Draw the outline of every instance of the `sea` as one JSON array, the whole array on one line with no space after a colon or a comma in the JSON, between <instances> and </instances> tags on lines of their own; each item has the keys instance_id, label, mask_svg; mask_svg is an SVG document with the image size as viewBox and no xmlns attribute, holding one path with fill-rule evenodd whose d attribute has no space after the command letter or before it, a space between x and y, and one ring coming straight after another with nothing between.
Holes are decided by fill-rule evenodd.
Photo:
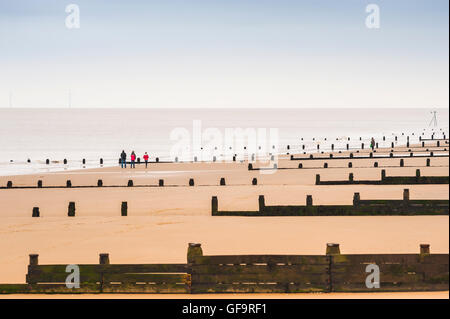
<instances>
[{"instance_id":1,"label":"sea","mask_svg":"<svg viewBox=\"0 0 450 319\"><path fill-rule=\"evenodd\" d=\"M264 152L264 154L311 153L330 150L333 143L335 150L345 149L347 142L353 150L361 147L362 142L368 149L372 136L380 147L405 144L408 135L411 143L418 142L419 136L430 138L433 133L436 138L448 137L449 125L449 109L388 108L371 109L365 108L301 108L243 109L229 108L215 109L111 108L0 108L0 175L4 176L112 166L118 165L119 155L123 149L129 156L133 150L140 159L146 151L150 156L150 160L169 161L191 161L200 149L202 156L197 160L231 160L232 155L243 159L251 152ZM246 132L243 137L235 132ZM436 110L436 123L433 119Z\"/></svg>"}]
</instances>

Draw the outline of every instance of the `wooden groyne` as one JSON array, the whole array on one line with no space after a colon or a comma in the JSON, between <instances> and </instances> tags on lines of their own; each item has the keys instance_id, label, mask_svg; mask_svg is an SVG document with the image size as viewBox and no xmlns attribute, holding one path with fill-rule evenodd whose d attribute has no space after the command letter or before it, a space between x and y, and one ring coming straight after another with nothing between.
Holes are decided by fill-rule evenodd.
<instances>
[{"instance_id":1,"label":"wooden groyne","mask_svg":"<svg viewBox=\"0 0 450 319\"><path fill-rule=\"evenodd\" d=\"M421 245L419 254L365 254L357 255L341 254L339 244L327 244L326 255L245 255L205 256L200 252L191 258L190 267L192 275L192 293L274 293L335 292L413 291L448 290L449 284L449 254L430 254L429 245ZM379 288L369 288L366 284L368 274L367 265L375 265L379 270Z\"/></svg>"},{"instance_id":2,"label":"wooden groyne","mask_svg":"<svg viewBox=\"0 0 450 319\"><path fill-rule=\"evenodd\" d=\"M349 156L335 156L332 154L329 155L329 157L317 156L310 154L309 157L295 157L291 154L290 160L296 161L301 160L352 160L369 159L373 160L374 159L393 159L416 158L439 157L449 157L449 154L433 154L435 153L430 151L428 155L420 155L418 156L413 153L409 153L409 155L399 155L395 156L392 152L388 155L374 156L373 153L369 153L369 156L356 156L352 153L349 154Z\"/></svg>"},{"instance_id":3,"label":"wooden groyne","mask_svg":"<svg viewBox=\"0 0 450 319\"><path fill-rule=\"evenodd\" d=\"M327 244L325 255L203 255L201 244L190 243L188 247L186 264L110 264L109 254L100 254L98 264L67 264L39 265L37 254L30 254L26 284L0 284L0 294L27 293L49 294L104 293L179 293L183 294L208 293L262 293L351 292L422 291L444 291L449 289L449 254L431 254L429 244L421 244L419 254L341 254L339 244ZM78 271L79 287L73 279L74 270Z\"/></svg>"},{"instance_id":4,"label":"wooden groyne","mask_svg":"<svg viewBox=\"0 0 450 319\"><path fill-rule=\"evenodd\" d=\"M266 206L264 195L260 195L258 199L259 208L258 211L219 211L218 206L218 200L217 196L213 196L211 202L211 215L214 216L306 216L357 216L404 215L449 215L449 200L410 200L409 195L409 189L404 189L402 200L361 200L360 193L354 193L353 201L353 205L313 205L313 200L311 195L306 195L306 205Z\"/></svg>"},{"instance_id":5,"label":"wooden groyne","mask_svg":"<svg viewBox=\"0 0 450 319\"><path fill-rule=\"evenodd\" d=\"M402 185L425 184L449 184L449 176L421 176L420 169L416 169L416 176L386 176L386 171L384 170L381 171L381 180L355 180L353 173L350 173L348 180L341 180L325 181L321 180L320 174L316 174L316 185L346 185L355 184L378 185Z\"/></svg>"},{"instance_id":6,"label":"wooden groyne","mask_svg":"<svg viewBox=\"0 0 450 319\"><path fill-rule=\"evenodd\" d=\"M109 258L109 254L99 254L99 264L53 265L39 265L37 254L31 254L26 277L26 284L0 285L0 293L190 293L190 276L187 272L187 264L110 264ZM80 288L68 288L66 285L66 279L70 273L67 266L74 266L78 267L80 278Z\"/></svg>"}]
</instances>

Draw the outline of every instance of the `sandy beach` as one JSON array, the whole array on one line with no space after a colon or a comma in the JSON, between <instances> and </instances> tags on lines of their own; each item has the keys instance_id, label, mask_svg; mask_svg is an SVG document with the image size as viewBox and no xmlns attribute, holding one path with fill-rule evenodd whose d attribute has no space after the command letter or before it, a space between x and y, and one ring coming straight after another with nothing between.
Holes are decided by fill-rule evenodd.
<instances>
[{"instance_id":1,"label":"sandy beach","mask_svg":"<svg viewBox=\"0 0 450 319\"><path fill-rule=\"evenodd\" d=\"M246 163L182 163L152 164L147 170L141 164L136 169L113 167L49 173L0 177L0 184L4 185L11 180L15 186L35 186L39 179L46 186L64 186L69 178L74 186L96 185L98 179L102 179L104 184L124 187L0 189L0 283L24 283L29 253L37 253L41 264L98 263L98 253L110 253L111 263L186 263L187 244L192 242L201 243L205 255L224 254L324 254L326 243L340 243L342 253L418 253L420 243L430 243L432 253L449 253L449 216L361 216L309 217L211 217L211 196L218 196L220 210L257 210L259 195L265 195L267 205L305 205L306 195L313 195L314 204L352 204L353 192L360 192L362 199L401 199L404 188L410 189L411 199L448 199L448 185L350 185L314 186L315 175L320 173L323 180L346 179L351 171L357 179L379 180L382 168L390 176L414 176L416 168L420 168L422 176L448 176L448 157L433 158L432 167L425 167L423 158L406 159L404 167L398 167L398 159L378 160L383 167L373 168L373 160L353 159L353 168L346 167L349 160L329 160L329 168L318 168L327 160L303 161L304 169L282 169L270 172L249 171ZM349 294L321 294L267 295L268 298L448 298L448 292L423 293ZM283 155L278 162L278 167L297 167L299 161L292 161ZM76 218L67 218L68 201L76 202ZM121 201L128 201L128 217L120 217ZM31 218L31 212L36 205L40 208L41 218ZM226 186L219 186L220 177L226 178ZM195 178L195 187L188 186L189 178ZM157 187L159 179L164 179L165 187ZM125 187L130 178L134 183L135 187ZM258 178L258 185L250 185L253 177ZM104 298L120 296L87 296L82 297ZM151 298L160 298L153 295L144 295Z\"/></svg>"}]
</instances>

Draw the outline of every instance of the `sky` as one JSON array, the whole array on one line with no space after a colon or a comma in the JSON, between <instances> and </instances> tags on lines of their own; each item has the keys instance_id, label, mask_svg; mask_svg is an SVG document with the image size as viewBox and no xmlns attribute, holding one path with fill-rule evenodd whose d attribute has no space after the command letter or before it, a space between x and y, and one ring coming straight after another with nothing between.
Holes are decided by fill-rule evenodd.
<instances>
[{"instance_id":1,"label":"sky","mask_svg":"<svg viewBox=\"0 0 450 319\"><path fill-rule=\"evenodd\" d=\"M0 107L174 107L253 107L257 108L290 107L295 108L318 107L391 108L398 107L449 108L449 0L306 0L302 1L282 0L167 0L161 1L145 0L14 0L0 0ZM66 7L75 3L80 11L80 28L66 28ZM367 28L367 4L376 4L379 8L379 28Z\"/></svg>"}]
</instances>

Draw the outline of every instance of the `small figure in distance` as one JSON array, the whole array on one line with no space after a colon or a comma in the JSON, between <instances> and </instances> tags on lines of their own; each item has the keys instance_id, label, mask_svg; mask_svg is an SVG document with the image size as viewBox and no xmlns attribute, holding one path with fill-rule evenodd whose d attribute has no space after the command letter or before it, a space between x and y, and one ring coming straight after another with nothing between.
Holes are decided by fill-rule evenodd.
<instances>
[{"instance_id":1,"label":"small figure in distance","mask_svg":"<svg viewBox=\"0 0 450 319\"><path fill-rule=\"evenodd\" d=\"M136 155L134 151L133 150L130 157L131 161L131 168L135 168Z\"/></svg>"},{"instance_id":2,"label":"small figure in distance","mask_svg":"<svg viewBox=\"0 0 450 319\"><path fill-rule=\"evenodd\" d=\"M149 156L146 151L145 154L144 153L143 158L145 162L145 168L147 168L148 164Z\"/></svg>"},{"instance_id":3,"label":"small figure in distance","mask_svg":"<svg viewBox=\"0 0 450 319\"><path fill-rule=\"evenodd\" d=\"M376 144L374 139L372 136L370 146L372 150L373 151L375 147L375 143Z\"/></svg>"},{"instance_id":4,"label":"small figure in distance","mask_svg":"<svg viewBox=\"0 0 450 319\"><path fill-rule=\"evenodd\" d=\"M123 150L120 156L121 162L121 168L126 168L126 161L127 155L124 150Z\"/></svg>"}]
</instances>

